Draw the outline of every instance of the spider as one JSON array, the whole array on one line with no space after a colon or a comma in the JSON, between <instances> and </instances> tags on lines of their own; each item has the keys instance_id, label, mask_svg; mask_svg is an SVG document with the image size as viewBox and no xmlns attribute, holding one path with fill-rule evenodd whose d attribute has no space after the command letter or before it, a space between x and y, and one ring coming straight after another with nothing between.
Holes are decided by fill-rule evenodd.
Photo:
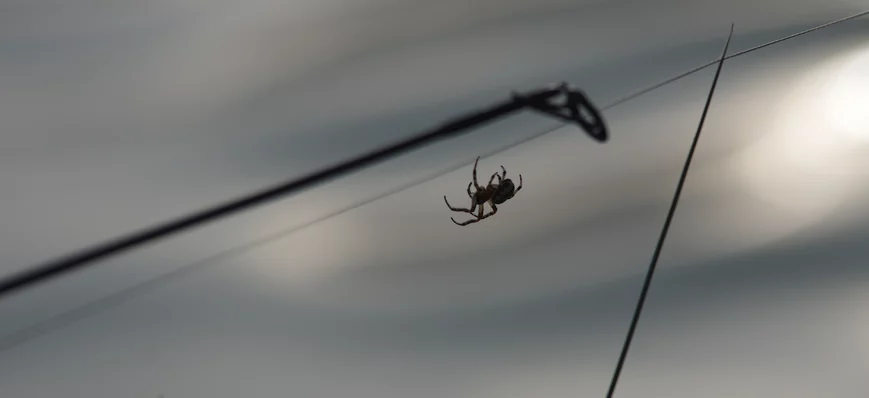
<instances>
[{"instance_id":1,"label":"spider","mask_svg":"<svg viewBox=\"0 0 869 398\"><path fill-rule=\"evenodd\" d=\"M468 185L467 192L472 201L470 208L458 208L451 206L445 195L444 198L445 201L450 210L457 212L463 212L468 213L477 218L460 223L451 217L451 219L456 225L463 226L478 222L497 213L498 209L496 205L501 204L514 197L522 188L522 175L519 173L519 185L515 187L512 180L506 177L506 169L501 165L502 173L494 173L490 179L486 187L480 186L477 181L477 165L480 158L479 156L475 162L473 170L473 181ZM487 202L492 208L491 212L484 214L485 205ZM476 187L476 192L471 191L472 186ZM493 182L497 177L498 183Z\"/></svg>"}]
</instances>

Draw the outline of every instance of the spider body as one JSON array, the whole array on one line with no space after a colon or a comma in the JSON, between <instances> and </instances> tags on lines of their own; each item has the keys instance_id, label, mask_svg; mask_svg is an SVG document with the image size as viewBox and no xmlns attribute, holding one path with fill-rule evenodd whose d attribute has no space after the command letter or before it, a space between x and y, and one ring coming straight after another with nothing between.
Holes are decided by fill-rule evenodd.
<instances>
[{"instance_id":1,"label":"spider body","mask_svg":"<svg viewBox=\"0 0 869 398\"><path fill-rule=\"evenodd\" d=\"M479 185L477 181L477 174L476 172L479 156L474 164L473 175L473 180L468 184L467 191L468 195L471 200L471 208L457 208L450 205L445 195L444 199L447 205L452 211L467 213L477 218L460 223L451 218L455 224L462 226L478 222L495 214L498 210L497 205L502 204L515 196L515 195L522 187L522 177L520 173L520 182L517 187L512 180L506 177L506 170L501 165L502 173L494 173L485 187ZM490 205L492 211L484 214L486 204ZM477 188L473 193L471 189L473 187Z\"/></svg>"},{"instance_id":2,"label":"spider body","mask_svg":"<svg viewBox=\"0 0 869 398\"><path fill-rule=\"evenodd\" d=\"M503 179L496 187L492 195L491 200L493 204L501 204L514 197L515 194L518 190L511 179Z\"/></svg>"}]
</instances>

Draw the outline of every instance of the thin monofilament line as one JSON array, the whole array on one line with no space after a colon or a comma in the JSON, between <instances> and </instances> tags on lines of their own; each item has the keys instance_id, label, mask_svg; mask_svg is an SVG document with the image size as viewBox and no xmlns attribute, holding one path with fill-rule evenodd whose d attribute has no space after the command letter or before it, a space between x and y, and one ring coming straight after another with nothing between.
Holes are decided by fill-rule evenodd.
<instances>
[{"instance_id":1,"label":"thin monofilament line","mask_svg":"<svg viewBox=\"0 0 869 398\"><path fill-rule=\"evenodd\" d=\"M635 92L599 109L604 111L614 107L681 79L718 63L718 59L680 74L676 76L650 86ZM863 16L869 15L869 10L868 10L837 20L833 21L787 36L737 52L726 57L728 59L740 56L799 36Z\"/></svg>"},{"instance_id":2,"label":"thin monofilament line","mask_svg":"<svg viewBox=\"0 0 869 398\"><path fill-rule=\"evenodd\" d=\"M627 335L622 348L607 394L607 398L613 398L614 392L617 385L639 321L657 264L681 195L682 190L707 116L720 74L733 33L733 24L731 24L730 31L721 56L718 62L718 66L707 97L700 120L679 179L671 204L652 257Z\"/></svg>"}]
</instances>

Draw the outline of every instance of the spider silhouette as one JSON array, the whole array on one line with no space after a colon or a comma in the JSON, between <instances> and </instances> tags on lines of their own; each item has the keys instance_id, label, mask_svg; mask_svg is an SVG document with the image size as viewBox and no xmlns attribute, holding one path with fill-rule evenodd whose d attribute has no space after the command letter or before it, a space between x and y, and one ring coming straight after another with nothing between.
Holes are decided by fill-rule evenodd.
<instances>
[{"instance_id":1,"label":"spider silhouette","mask_svg":"<svg viewBox=\"0 0 869 398\"><path fill-rule=\"evenodd\" d=\"M473 178L472 182L468 185L467 191L468 195L471 199L471 208L462 208L452 207L444 195L444 200L450 210L457 212L462 212L467 213L476 218L460 223L451 217L451 219L456 225L463 226L478 222L497 213L498 209L497 205L501 204L514 197L522 188L522 175L519 173L519 185L515 186L512 180L506 177L506 169L501 165L502 173L494 173L485 187L480 186L477 180L477 165L480 158L479 155L475 162L472 174ZM484 214L486 202L491 206L492 211ZM476 188L475 192L470 191L472 186Z\"/></svg>"}]
</instances>

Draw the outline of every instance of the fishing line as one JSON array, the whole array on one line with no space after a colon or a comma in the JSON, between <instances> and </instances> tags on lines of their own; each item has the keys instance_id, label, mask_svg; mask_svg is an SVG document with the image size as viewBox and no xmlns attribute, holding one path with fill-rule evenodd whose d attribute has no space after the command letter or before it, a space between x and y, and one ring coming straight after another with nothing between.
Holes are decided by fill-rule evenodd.
<instances>
[{"instance_id":1,"label":"fishing line","mask_svg":"<svg viewBox=\"0 0 869 398\"><path fill-rule=\"evenodd\" d=\"M744 55L763 48L815 31L866 15L869 15L869 10L833 21L784 37L731 54L724 59L728 59ZM652 91L681 79L718 63L719 61L715 60L680 74L671 78L642 89L619 99L610 104L599 109L604 111Z\"/></svg>"}]
</instances>

